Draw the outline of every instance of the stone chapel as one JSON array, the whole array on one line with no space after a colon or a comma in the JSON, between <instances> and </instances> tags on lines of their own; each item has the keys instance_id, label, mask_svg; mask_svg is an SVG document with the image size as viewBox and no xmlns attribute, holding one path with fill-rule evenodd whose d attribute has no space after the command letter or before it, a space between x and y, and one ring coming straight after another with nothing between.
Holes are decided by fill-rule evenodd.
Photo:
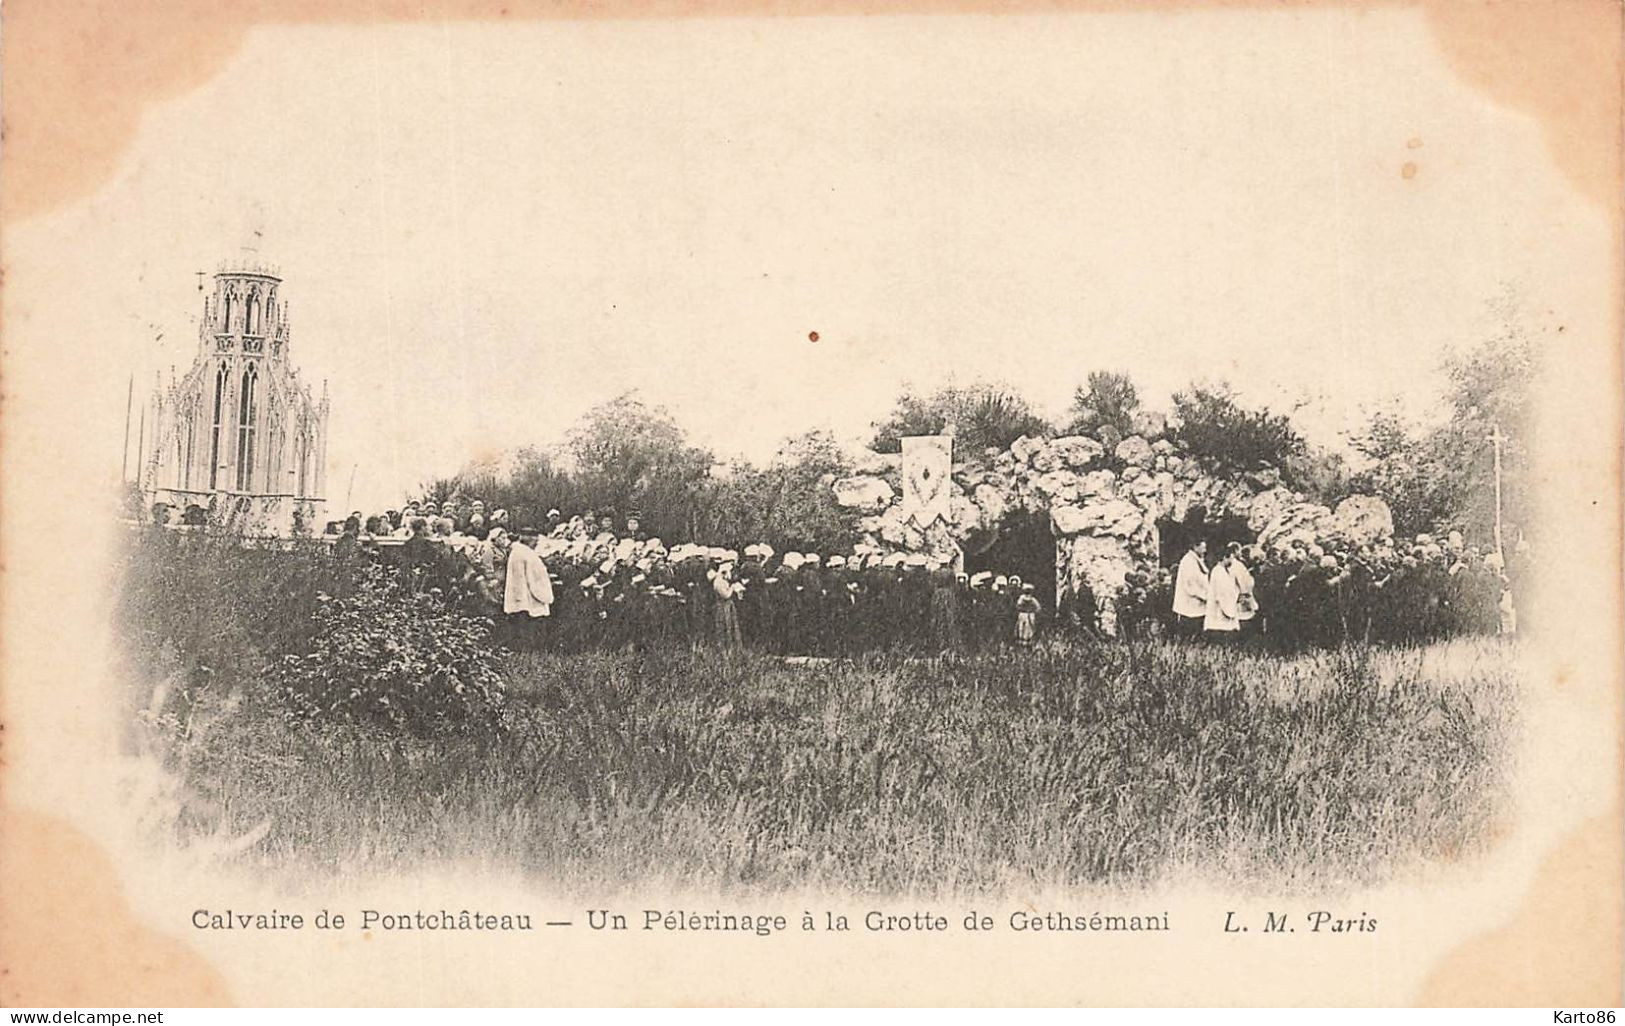
<instances>
[{"instance_id":1,"label":"stone chapel","mask_svg":"<svg viewBox=\"0 0 1625 1026\"><path fill-rule=\"evenodd\" d=\"M157 425L141 471L140 486L148 505L164 501L179 515L196 506L217 523L230 519L247 529L282 535L320 530L325 503L328 396L314 397L291 362L288 309L279 275L258 263L221 268L213 277L213 291L204 297L197 354L190 370L157 391L149 423Z\"/></svg>"}]
</instances>

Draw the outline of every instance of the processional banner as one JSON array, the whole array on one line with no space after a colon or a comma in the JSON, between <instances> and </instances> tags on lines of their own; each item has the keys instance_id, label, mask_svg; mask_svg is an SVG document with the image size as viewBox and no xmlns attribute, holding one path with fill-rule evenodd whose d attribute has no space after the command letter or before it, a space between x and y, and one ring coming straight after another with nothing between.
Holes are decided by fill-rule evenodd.
<instances>
[{"instance_id":1,"label":"processional banner","mask_svg":"<svg viewBox=\"0 0 1625 1026\"><path fill-rule=\"evenodd\" d=\"M932 435L928 436L908 436L902 438L902 466L903 508L905 515L923 528L940 518L946 520L950 513L952 451L952 435Z\"/></svg>"}]
</instances>

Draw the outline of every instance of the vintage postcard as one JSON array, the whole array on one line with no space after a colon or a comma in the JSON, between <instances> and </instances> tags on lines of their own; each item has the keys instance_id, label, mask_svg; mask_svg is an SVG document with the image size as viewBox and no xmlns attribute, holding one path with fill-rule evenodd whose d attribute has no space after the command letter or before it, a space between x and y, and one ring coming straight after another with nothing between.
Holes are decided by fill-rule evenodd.
<instances>
[{"instance_id":1,"label":"vintage postcard","mask_svg":"<svg viewBox=\"0 0 1625 1026\"><path fill-rule=\"evenodd\" d=\"M3 18L3 287L0 1000L10 1006L369 1005L1522 1005L1597 1009L1622 1002L1621 7L1612 0L1347 3L626 2L9 2Z\"/></svg>"}]
</instances>

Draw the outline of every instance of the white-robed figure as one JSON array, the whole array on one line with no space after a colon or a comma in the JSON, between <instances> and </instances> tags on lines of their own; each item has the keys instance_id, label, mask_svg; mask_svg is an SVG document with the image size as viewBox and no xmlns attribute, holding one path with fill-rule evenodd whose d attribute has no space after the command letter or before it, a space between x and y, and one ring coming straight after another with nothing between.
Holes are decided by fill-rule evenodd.
<instances>
[{"instance_id":1,"label":"white-robed figure","mask_svg":"<svg viewBox=\"0 0 1625 1026\"><path fill-rule=\"evenodd\" d=\"M1243 547L1238 543L1230 543L1227 561L1232 575L1236 581L1239 592L1238 605L1238 615L1243 624L1257 616L1259 608L1255 592L1255 580L1243 558Z\"/></svg>"},{"instance_id":2,"label":"white-robed figure","mask_svg":"<svg viewBox=\"0 0 1625 1026\"><path fill-rule=\"evenodd\" d=\"M1240 631L1243 621L1250 619L1256 614L1256 602L1253 598L1253 577L1240 558L1240 543L1231 543L1227 548L1225 557L1214 566L1209 577L1208 604L1203 626L1205 631L1230 635Z\"/></svg>"},{"instance_id":3,"label":"white-robed figure","mask_svg":"<svg viewBox=\"0 0 1625 1026\"><path fill-rule=\"evenodd\" d=\"M1212 570L1209 577L1208 602L1203 624L1204 632L1231 633L1240 630L1240 612L1239 608L1240 588L1226 561L1220 561Z\"/></svg>"},{"instance_id":4,"label":"white-robed figure","mask_svg":"<svg viewBox=\"0 0 1625 1026\"><path fill-rule=\"evenodd\" d=\"M503 608L506 614L524 613L533 618L549 616L554 597L551 580L545 564L535 549L538 533L534 528L526 527L517 532L518 536L510 548L507 563Z\"/></svg>"},{"instance_id":5,"label":"white-robed figure","mask_svg":"<svg viewBox=\"0 0 1625 1026\"><path fill-rule=\"evenodd\" d=\"M1190 547L1179 563L1175 579L1172 610L1179 618L1181 633L1192 636L1201 630L1208 611L1209 601L1209 569L1205 561L1207 546L1206 539L1198 538L1191 542Z\"/></svg>"}]
</instances>

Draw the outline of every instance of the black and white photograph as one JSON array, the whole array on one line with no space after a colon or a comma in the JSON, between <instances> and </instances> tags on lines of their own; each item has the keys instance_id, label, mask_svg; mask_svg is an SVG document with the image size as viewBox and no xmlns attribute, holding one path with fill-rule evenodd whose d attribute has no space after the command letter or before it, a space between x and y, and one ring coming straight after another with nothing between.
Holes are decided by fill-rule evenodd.
<instances>
[{"instance_id":1,"label":"black and white photograph","mask_svg":"<svg viewBox=\"0 0 1625 1026\"><path fill-rule=\"evenodd\" d=\"M7 1005L1413 1005L1620 1003L1620 8L1610 3L1201 5L683 10L265 4L206 25L190 3L58 11L36 0L7 4L4 310L4 718ZM49 47L80 54L53 80Z\"/></svg>"}]
</instances>

